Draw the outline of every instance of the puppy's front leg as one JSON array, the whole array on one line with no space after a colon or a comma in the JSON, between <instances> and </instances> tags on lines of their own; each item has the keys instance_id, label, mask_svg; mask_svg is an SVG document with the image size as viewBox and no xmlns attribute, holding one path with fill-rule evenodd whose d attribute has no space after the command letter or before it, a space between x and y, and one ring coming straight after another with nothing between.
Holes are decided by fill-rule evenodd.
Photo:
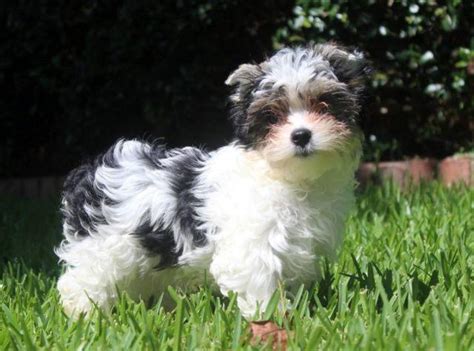
<instances>
[{"instance_id":1,"label":"puppy's front leg","mask_svg":"<svg viewBox=\"0 0 474 351\"><path fill-rule=\"evenodd\" d=\"M244 235L239 235L238 240L223 240L216 245L216 250L210 266L210 272L213 276L221 291L226 296L230 290L238 294L237 302L242 314L245 318L260 317L277 287L279 279L281 278L281 261L273 252L268 242L254 239L248 240Z\"/></svg>"}]
</instances>

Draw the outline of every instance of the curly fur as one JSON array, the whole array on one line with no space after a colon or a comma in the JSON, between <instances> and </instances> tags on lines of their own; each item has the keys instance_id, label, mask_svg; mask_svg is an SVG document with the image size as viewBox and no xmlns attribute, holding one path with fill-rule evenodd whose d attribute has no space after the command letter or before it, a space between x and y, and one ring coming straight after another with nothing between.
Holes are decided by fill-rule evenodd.
<instances>
[{"instance_id":1,"label":"curly fur","mask_svg":"<svg viewBox=\"0 0 474 351\"><path fill-rule=\"evenodd\" d=\"M317 281L320 276L320 258L334 256L341 241L345 220L353 202L354 171L358 163L361 150L360 135L355 123L359 110L366 64L362 54L329 44L304 48L284 49L259 65L241 65L225 82L233 87L231 116L237 140L211 153L192 147L168 150L161 145L135 140L120 140L103 155L71 172L65 183L62 206L64 240L56 252L67 268L58 283L62 304L68 314L89 313L95 304L107 311L112 307L121 291L127 292L132 298L146 300L165 291L169 284L191 290L210 277L212 284L224 294L233 291L238 293L238 304L244 316L251 317L265 306L280 283L288 289ZM294 133L303 129L310 139L301 141Z\"/></svg>"}]
</instances>

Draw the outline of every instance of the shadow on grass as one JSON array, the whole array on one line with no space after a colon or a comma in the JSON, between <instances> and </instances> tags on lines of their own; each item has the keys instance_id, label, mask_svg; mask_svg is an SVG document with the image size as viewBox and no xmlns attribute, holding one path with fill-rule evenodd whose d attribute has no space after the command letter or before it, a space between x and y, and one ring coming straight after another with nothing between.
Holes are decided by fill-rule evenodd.
<instances>
[{"instance_id":1,"label":"shadow on grass","mask_svg":"<svg viewBox=\"0 0 474 351\"><path fill-rule=\"evenodd\" d=\"M372 294L376 300L376 309L379 313L386 302L391 300L395 293L400 293L404 295L403 302L404 307L407 307L409 301L417 301L420 305L424 304L433 288L439 283L439 274L438 270L434 270L430 273L425 272L419 267L414 267L411 272L401 279L404 281L396 281L393 269L381 269L373 262L368 262L365 270L362 269L355 256L351 255L353 266L353 272L350 273L344 272L337 273L341 276L349 278L345 285L347 288L347 292L367 292ZM331 305L338 304L339 294L336 274L327 262L324 264L323 277L319 283L315 285L317 301L325 308ZM318 307L315 301L310 307L312 310ZM350 309L351 300L348 300L348 308ZM381 293L385 294L384 298Z\"/></svg>"}]
</instances>

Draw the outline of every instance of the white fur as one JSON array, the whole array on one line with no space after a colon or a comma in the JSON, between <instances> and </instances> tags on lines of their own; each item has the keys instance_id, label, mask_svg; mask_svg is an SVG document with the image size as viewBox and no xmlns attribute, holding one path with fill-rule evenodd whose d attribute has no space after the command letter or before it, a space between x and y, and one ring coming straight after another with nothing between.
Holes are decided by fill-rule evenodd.
<instances>
[{"instance_id":1,"label":"white fur","mask_svg":"<svg viewBox=\"0 0 474 351\"><path fill-rule=\"evenodd\" d=\"M345 218L353 200L352 194L353 184L353 163L333 162L334 168L320 175L317 179L305 178L293 179L293 169L286 166L280 170L270 167L264 158L256 152L247 153L235 147L229 147L219 150L210 162L206 180L216 184L219 190L209 194L206 198L207 205L203 216L219 230L215 235L213 240L215 248L210 266L210 271L224 295L230 290L238 292L238 303L245 317L253 316L259 304L263 310L280 281L285 286L298 286L302 283L309 283L319 279L319 260L322 256L333 257L340 242ZM309 161L317 175L318 159L313 163ZM313 173L305 171L306 176Z\"/></svg>"},{"instance_id":2,"label":"white fur","mask_svg":"<svg viewBox=\"0 0 474 351\"><path fill-rule=\"evenodd\" d=\"M209 242L205 247L197 248L180 236L176 237L178 246L184 250L179 260L179 267L156 271L160 258L148 255L132 233L141 215L148 210L154 223L172 225L176 201L169 188L170 174L163 170L151 169L137 158L138 142L129 141L116 148L121 170L100 166L96 172L96 184L112 199L116 200L120 205L101 204L101 209L110 224L98 226L87 238L80 238L65 226L64 231L67 240L56 252L67 265L66 271L57 284L67 314L90 313L94 303L108 311L118 297L118 291L126 291L132 298L145 300L164 291L169 283L187 289L202 284L206 276L211 276L223 294L233 291L238 292L238 304L244 316L251 317L259 305L262 311L279 283L289 287L318 280L320 276L319 260L324 256L333 257L340 242L345 219L353 200L353 173L358 160L360 144L356 141L351 154L323 153L303 159L293 157L278 165L271 165L260 151L246 151L233 143L212 153L199 177L197 196L204 201L204 206L197 209ZM181 157L179 153L169 157Z\"/></svg>"},{"instance_id":3,"label":"white fur","mask_svg":"<svg viewBox=\"0 0 474 351\"><path fill-rule=\"evenodd\" d=\"M329 62L320 54L308 57L310 53L305 48L299 48L295 49L285 49L281 50L267 61L262 64L262 68L267 74L260 84L262 87L271 83L276 88L284 86L291 90L292 89L296 90L301 87L310 86L309 82L315 78L320 79L337 80L336 76L331 69Z\"/></svg>"}]
</instances>

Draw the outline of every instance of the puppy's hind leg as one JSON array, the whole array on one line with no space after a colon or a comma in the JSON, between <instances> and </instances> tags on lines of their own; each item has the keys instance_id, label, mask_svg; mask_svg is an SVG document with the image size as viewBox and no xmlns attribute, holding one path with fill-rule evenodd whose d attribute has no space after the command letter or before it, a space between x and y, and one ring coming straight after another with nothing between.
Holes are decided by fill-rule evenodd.
<instances>
[{"instance_id":1,"label":"puppy's hind leg","mask_svg":"<svg viewBox=\"0 0 474 351\"><path fill-rule=\"evenodd\" d=\"M144 298L149 299L152 287L147 285L147 276L159 262L158 256L150 258L132 235L110 235L106 236L91 236L78 241L64 243L57 251L58 256L66 263L66 272L59 278L57 286L60 294L60 298L66 314L77 317L80 313L89 314L93 309L94 304L105 311L109 311L117 300L121 291L125 291L134 299Z\"/></svg>"}]
</instances>

